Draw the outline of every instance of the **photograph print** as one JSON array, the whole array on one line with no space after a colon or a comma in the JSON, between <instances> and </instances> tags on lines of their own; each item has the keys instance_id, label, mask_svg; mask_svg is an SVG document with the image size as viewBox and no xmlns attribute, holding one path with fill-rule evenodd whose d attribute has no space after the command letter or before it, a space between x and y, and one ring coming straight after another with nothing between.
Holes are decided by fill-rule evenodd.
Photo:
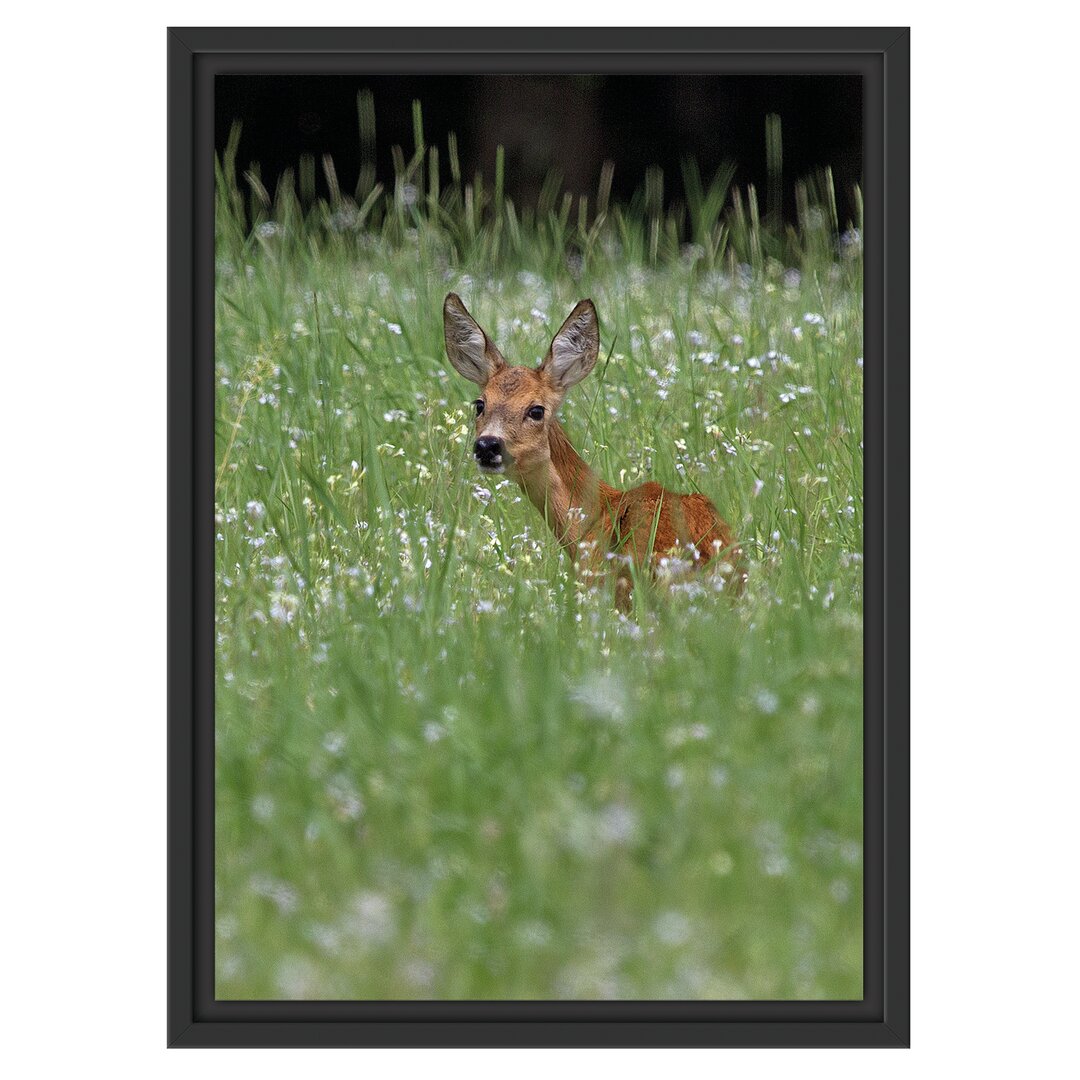
<instances>
[{"instance_id":1,"label":"photograph print","mask_svg":"<svg viewBox=\"0 0 1080 1080\"><path fill-rule=\"evenodd\" d=\"M218 1001L858 1001L864 997L864 735L863 82L858 74L799 72L634 74L217 74L214 84L214 602L213 989Z\"/></svg>"}]
</instances>

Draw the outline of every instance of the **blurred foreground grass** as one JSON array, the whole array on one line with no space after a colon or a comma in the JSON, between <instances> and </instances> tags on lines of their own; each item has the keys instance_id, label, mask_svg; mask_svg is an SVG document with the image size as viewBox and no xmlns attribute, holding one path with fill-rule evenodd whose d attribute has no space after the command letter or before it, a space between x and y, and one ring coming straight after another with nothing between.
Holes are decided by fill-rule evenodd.
<instances>
[{"instance_id":1,"label":"blurred foreground grass","mask_svg":"<svg viewBox=\"0 0 1080 1080\"><path fill-rule=\"evenodd\" d=\"M862 996L862 264L858 230L839 230L825 184L800 191L800 229L785 232L760 221L752 191L735 198L725 177L693 187L685 214L662 212L648 186L628 208L607 206L602 183L593 206L567 203L554 186L526 213L481 181L439 189L418 119L417 149L385 193L363 177L356 195L313 201L310 161L271 198L252 173L243 184L227 154L218 175L216 382L217 463L216 982L218 998L857 998ZM574 301L591 295L602 319L602 361L562 409L576 447L609 482L626 487L648 479L711 496L751 557L748 594L734 605L703 583L665 594L642 593L632 620L614 614L609 596L583 592L536 513L510 482L479 478L470 457L472 387L450 369L442 349L441 300L453 288L513 362L537 361Z\"/></svg>"}]
</instances>

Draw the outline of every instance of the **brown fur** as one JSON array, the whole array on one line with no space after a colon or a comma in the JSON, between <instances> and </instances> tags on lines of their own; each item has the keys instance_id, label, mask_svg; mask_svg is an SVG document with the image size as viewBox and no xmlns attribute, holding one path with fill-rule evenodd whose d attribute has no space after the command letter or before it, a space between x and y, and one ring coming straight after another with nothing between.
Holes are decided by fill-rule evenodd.
<instances>
[{"instance_id":1,"label":"brown fur","mask_svg":"<svg viewBox=\"0 0 1080 1080\"><path fill-rule=\"evenodd\" d=\"M508 364L465 309L459 298L450 293L443 308L448 354L455 368L482 387L483 412L476 419L476 435L500 437L505 447L505 470L533 502L580 571L602 575L610 562L615 568L617 605L624 610L629 606L632 578L630 565L658 574L680 565L717 569L739 593L746 579L740 551L726 522L705 495L674 493L651 481L623 492L600 480L574 449L554 415L568 387L585 377L597 360L598 332L592 301L580 301L561 328L539 369ZM545 407L543 420L529 418L529 410L538 405Z\"/></svg>"}]
</instances>

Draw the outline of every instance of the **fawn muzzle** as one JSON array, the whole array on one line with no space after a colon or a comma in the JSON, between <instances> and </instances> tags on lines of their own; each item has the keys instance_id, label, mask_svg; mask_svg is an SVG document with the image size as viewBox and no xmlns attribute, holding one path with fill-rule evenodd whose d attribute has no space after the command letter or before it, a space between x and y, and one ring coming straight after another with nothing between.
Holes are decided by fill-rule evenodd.
<instances>
[{"instance_id":1,"label":"fawn muzzle","mask_svg":"<svg viewBox=\"0 0 1080 1080\"><path fill-rule=\"evenodd\" d=\"M477 438L474 447L474 456L480 468L487 471L502 471L505 458L505 447L502 439L494 436L482 436Z\"/></svg>"}]
</instances>

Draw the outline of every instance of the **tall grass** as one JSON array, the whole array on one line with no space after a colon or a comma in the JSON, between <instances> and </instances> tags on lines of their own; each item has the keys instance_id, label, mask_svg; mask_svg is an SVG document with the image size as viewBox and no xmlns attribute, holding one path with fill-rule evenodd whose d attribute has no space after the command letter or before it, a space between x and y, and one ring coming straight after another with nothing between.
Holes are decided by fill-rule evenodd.
<instances>
[{"instance_id":1,"label":"tall grass","mask_svg":"<svg viewBox=\"0 0 1080 1080\"><path fill-rule=\"evenodd\" d=\"M862 995L862 340L860 223L841 231L827 177L798 187L799 226L786 228L753 191L734 190L730 168L706 180L684 164L685 208L665 204L654 172L627 206L611 201L612 167L602 170L594 200L568 198L553 176L532 208L513 205L498 155L494 179L463 178L454 145L427 146L417 106L413 149L396 153L393 186L375 182L373 108L360 99L362 171L352 192L323 160L328 198L317 198L313 159L267 192L255 170L238 173L234 139L217 167L217 636L216 967L218 997L431 998L856 998ZM648 480L709 495L732 524L751 559L749 592L734 605L703 581L668 592L641 590L631 619L575 579L538 515L510 482L478 477L471 460L471 388L450 369L442 348L441 301L453 288L514 362L535 362L575 300L591 295L602 317L602 361L563 406L564 423L578 449L608 481L625 487Z\"/></svg>"}]
</instances>

